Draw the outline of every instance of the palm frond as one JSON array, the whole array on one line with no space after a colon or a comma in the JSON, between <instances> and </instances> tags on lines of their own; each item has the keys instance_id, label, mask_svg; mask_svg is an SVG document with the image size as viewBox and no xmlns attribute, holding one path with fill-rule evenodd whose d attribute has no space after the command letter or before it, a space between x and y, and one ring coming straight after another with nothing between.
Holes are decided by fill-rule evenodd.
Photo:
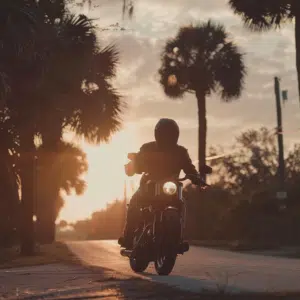
<instances>
[{"instance_id":1,"label":"palm frond","mask_svg":"<svg viewBox=\"0 0 300 300\"><path fill-rule=\"evenodd\" d=\"M166 94L171 97L181 97L186 91L201 91L202 95L207 95L213 92L220 91L222 98L225 100L239 96L243 86L243 82L245 74L245 67L243 61L243 56L235 46L229 41L229 37L223 25L214 22L210 20L207 22L198 24L197 26L190 26L181 28L175 38L168 41L162 54L162 64L159 71L160 77L160 81ZM176 76L176 84L170 86L169 81L170 76Z\"/></svg>"},{"instance_id":2,"label":"palm frond","mask_svg":"<svg viewBox=\"0 0 300 300\"><path fill-rule=\"evenodd\" d=\"M1 110L5 103L5 101L6 99L11 90L10 84L9 84L8 80L9 80L7 75L3 72L0 72L0 108Z\"/></svg>"},{"instance_id":3,"label":"palm frond","mask_svg":"<svg viewBox=\"0 0 300 300\"><path fill-rule=\"evenodd\" d=\"M44 23L48 23L53 24L63 16L67 13L66 2L65 0L56 0L52 1L46 0L40 0L36 2L36 4L38 8L38 12Z\"/></svg>"},{"instance_id":4,"label":"palm frond","mask_svg":"<svg viewBox=\"0 0 300 300\"><path fill-rule=\"evenodd\" d=\"M221 50L217 53L214 61L213 62L214 74L214 78L217 83L222 99L226 101L239 97L244 87L244 79L246 75L246 68L244 64L244 56L239 50L233 43L229 42L223 46Z\"/></svg>"},{"instance_id":5,"label":"palm frond","mask_svg":"<svg viewBox=\"0 0 300 300\"><path fill-rule=\"evenodd\" d=\"M85 153L77 146L71 143L61 141L57 150L55 162L59 162L55 169L57 177L59 180L58 184L60 189L64 191L69 195L73 190L77 194L83 194L86 184L82 177L88 170L88 166L87 157ZM48 173L49 173L48 169L49 167L47 158L49 149L43 144L37 149L37 154L39 158L39 170L41 170L39 174L40 186L41 191L47 191Z\"/></svg>"},{"instance_id":6,"label":"palm frond","mask_svg":"<svg viewBox=\"0 0 300 300\"><path fill-rule=\"evenodd\" d=\"M104 82L103 84L99 85L99 88L93 92L85 93L80 97L82 105L75 111L69 121L71 128L75 131L78 136L82 136L88 142L97 144L103 141L107 142L112 134L119 130L121 125L121 115L126 106L121 97L114 88L112 88L110 84Z\"/></svg>"},{"instance_id":7,"label":"palm frond","mask_svg":"<svg viewBox=\"0 0 300 300\"><path fill-rule=\"evenodd\" d=\"M292 9L291 1L283 0L229 0L228 4L231 7L235 14L240 15L246 26L252 30L259 31L268 30L274 27L281 27L279 26L294 17L294 13Z\"/></svg>"},{"instance_id":8,"label":"palm frond","mask_svg":"<svg viewBox=\"0 0 300 300\"><path fill-rule=\"evenodd\" d=\"M97 77L105 78L109 79L116 76L117 65L119 62L119 53L115 46L116 45L111 45L102 49L96 53L94 55L92 59L91 67L89 71L89 76L88 74L87 80L92 80L90 81L96 80Z\"/></svg>"}]
</instances>

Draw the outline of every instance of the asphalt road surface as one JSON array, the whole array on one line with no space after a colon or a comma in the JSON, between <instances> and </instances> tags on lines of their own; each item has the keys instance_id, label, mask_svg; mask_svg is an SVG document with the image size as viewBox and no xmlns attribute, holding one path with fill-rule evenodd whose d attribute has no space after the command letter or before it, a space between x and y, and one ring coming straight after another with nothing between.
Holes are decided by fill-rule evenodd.
<instances>
[{"instance_id":1,"label":"asphalt road surface","mask_svg":"<svg viewBox=\"0 0 300 300\"><path fill-rule=\"evenodd\" d=\"M145 273L140 274L136 274L131 271L129 264L128 259L120 255L120 248L116 241L87 241L83 242L68 242L67 244L73 253L75 253L81 260L90 265L108 268L125 275L140 276L146 279L177 287L184 290L188 290L196 292L200 292L204 290L226 290L231 292L248 291L256 292L295 291L300 291L300 259L295 259L279 258L267 256L236 253L227 251L211 249L200 247L191 247L189 251L182 256L179 256L172 273L168 276L160 276L156 275L153 265L149 266Z\"/></svg>"}]
</instances>

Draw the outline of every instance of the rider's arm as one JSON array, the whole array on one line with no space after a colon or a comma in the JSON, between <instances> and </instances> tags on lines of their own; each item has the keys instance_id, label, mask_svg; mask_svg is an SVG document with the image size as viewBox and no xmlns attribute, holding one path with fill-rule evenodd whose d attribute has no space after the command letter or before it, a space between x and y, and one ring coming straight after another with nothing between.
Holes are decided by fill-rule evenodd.
<instances>
[{"instance_id":1,"label":"rider's arm","mask_svg":"<svg viewBox=\"0 0 300 300\"><path fill-rule=\"evenodd\" d=\"M190 157L187 149L182 147L182 168L185 173L185 174L189 175L193 175L197 178L199 175L199 174Z\"/></svg>"}]
</instances>

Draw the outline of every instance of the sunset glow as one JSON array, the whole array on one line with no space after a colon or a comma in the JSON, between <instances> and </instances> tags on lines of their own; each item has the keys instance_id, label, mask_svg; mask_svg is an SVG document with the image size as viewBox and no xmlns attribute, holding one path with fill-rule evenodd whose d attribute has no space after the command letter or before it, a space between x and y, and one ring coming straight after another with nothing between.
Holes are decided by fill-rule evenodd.
<instances>
[{"instance_id":1,"label":"sunset glow","mask_svg":"<svg viewBox=\"0 0 300 300\"><path fill-rule=\"evenodd\" d=\"M98 146L91 146L84 143L80 145L87 154L87 158L89 163L89 171L84 177L87 183L87 188L83 196L78 196L74 195L70 196L64 196L65 201L65 205L60 214L58 221L62 219L69 221L74 221L79 219L83 219L91 215L95 211L105 208L108 203L115 200L124 198L124 187L125 181L127 186L127 194L129 198L132 193L132 186L137 186L139 177L135 176L131 178L127 177L124 171L124 165L128 160L126 155L130 152L134 152L138 150L138 146L136 140L136 131L133 126L127 124L124 129L114 135L109 143Z\"/></svg>"},{"instance_id":2,"label":"sunset glow","mask_svg":"<svg viewBox=\"0 0 300 300\"><path fill-rule=\"evenodd\" d=\"M279 30L260 34L248 31L242 24L240 17L235 15L225 1L216 0L208 1L165 1L168 10L163 10L160 1L135 1L135 13L132 20L120 20L121 14L119 2L105 1L91 8L74 7L74 13L85 13L95 21L98 26L101 47L114 44L120 52L120 61L114 85L130 107L124 115L124 129L112 137L111 143L95 147L83 143L79 145L87 154L90 169L85 176L87 188L83 196L65 196L66 204L62 210L58 220L63 219L70 221L87 218L95 211L105 208L106 204L117 198L123 198L124 182L128 183L128 197L130 197L130 180L137 186L139 177L126 178L124 170L128 152L137 151L144 142L153 140L153 129L158 119L162 117L174 118L181 128L180 143L189 150L192 159L196 162L198 153L197 146L198 129L197 103L193 94L186 93L183 99L174 101L166 96L159 82L158 71L161 65L161 53L167 40L176 35L180 27L212 19L223 24L242 52L246 54L245 61L249 69L242 98L229 104L221 101L217 92L210 95L207 102L207 118L208 122L207 147L221 145L226 153L226 149L243 129L264 127L275 128L276 118L273 85L273 75L280 74L282 87L289 91L289 102L284 108L283 126L285 130L285 141L287 145L299 141L298 126L300 117L296 85L294 26L288 23ZM168 82L172 85L177 81L176 75L171 75ZM126 30L115 30L113 24L121 25ZM179 50L175 46L174 53Z\"/></svg>"}]
</instances>

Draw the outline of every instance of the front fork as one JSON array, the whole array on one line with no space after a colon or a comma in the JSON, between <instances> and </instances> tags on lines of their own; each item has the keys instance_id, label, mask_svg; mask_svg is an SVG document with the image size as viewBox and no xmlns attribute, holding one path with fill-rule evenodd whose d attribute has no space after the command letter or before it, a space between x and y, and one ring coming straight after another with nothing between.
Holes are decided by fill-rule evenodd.
<instances>
[{"instance_id":1,"label":"front fork","mask_svg":"<svg viewBox=\"0 0 300 300\"><path fill-rule=\"evenodd\" d=\"M188 242L184 242L184 236L186 225L186 217L187 211L186 206L186 202L182 192L182 186L179 190L179 198L181 202L182 206L181 215L181 241L180 245L179 254L183 254L188 251L189 251L189 244Z\"/></svg>"},{"instance_id":2,"label":"front fork","mask_svg":"<svg viewBox=\"0 0 300 300\"><path fill-rule=\"evenodd\" d=\"M186 226L186 207L185 200L183 196L183 188L181 185L178 192L178 196L180 200L182 207L180 219L181 221L181 242L182 242L184 238L184 234Z\"/></svg>"},{"instance_id":3,"label":"front fork","mask_svg":"<svg viewBox=\"0 0 300 300\"><path fill-rule=\"evenodd\" d=\"M185 240L184 239L184 234L186 226L186 206L184 200L182 200L182 205L181 220L181 241Z\"/></svg>"}]
</instances>

